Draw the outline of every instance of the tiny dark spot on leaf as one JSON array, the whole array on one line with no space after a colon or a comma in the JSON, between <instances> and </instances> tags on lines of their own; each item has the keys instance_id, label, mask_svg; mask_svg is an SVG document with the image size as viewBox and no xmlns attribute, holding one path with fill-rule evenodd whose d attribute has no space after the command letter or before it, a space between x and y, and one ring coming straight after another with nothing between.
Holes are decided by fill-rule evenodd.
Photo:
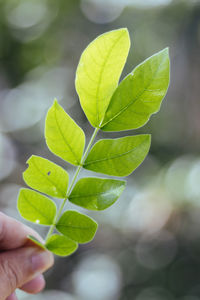
<instances>
[{"instance_id":1,"label":"tiny dark spot on leaf","mask_svg":"<svg viewBox=\"0 0 200 300\"><path fill-rule=\"evenodd\" d=\"M50 171L47 173L48 177L51 173L51 171Z\"/></svg>"}]
</instances>

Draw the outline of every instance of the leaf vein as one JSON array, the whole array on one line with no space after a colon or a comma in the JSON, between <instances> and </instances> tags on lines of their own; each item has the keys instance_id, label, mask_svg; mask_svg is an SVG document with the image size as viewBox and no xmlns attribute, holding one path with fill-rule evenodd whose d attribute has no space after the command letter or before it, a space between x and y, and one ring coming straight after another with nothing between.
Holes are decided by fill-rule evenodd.
<instances>
[{"instance_id":1,"label":"leaf vein","mask_svg":"<svg viewBox=\"0 0 200 300\"><path fill-rule=\"evenodd\" d=\"M106 195L109 194L107 195L113 194L119 189L121 188L119 187L115 189L114 188L112 192L109 191L105 192L91 194L76 196L77 195L73 196L73 195L69 197L69 200L73 198L86 198L96 196L102 195Z\"/></svg>"}]
</instances>

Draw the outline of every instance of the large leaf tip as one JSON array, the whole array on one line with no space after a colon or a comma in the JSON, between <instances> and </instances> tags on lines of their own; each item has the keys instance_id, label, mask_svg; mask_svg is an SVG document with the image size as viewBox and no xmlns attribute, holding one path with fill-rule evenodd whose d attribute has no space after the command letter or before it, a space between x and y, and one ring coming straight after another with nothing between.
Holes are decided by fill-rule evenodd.
<instances>
[{"instance_id":1,"label":"large leaf tip","mask_svg":"<svg viewBox=\"0 0 200 300\"><path fill-rule=\"evenodd\" d=\"M61 107L57 99L58 98L54 98L53 103L50 107L48 111L49 113L49 111L59 109L57 108Z\"/></svg>"},{"instance_id":2,"label":"large leaf tip","mask_svg":"<svg viewBox=\"0 0 200 300\"><path fill-rule=\"evenodd\" d=\"M168 57L169 53L169 47L167 47L159 51L153 55L151 56L162 55L160 56L164 55L162 56L167 55Z\"/></svg>"},{"instance_id":3,"label":"large leaf tip","mask_svg":"<svg viewBox=\"0 0 200 300\"><path fill-rule=\"evenodd\" d=\"M159 52L161 52L165 53L169 55L169 47L168 47L164 48L164 49Z\"/></svg>"},{"instance_id":4,"label":"large leaf tip","mask_svg":"<svg viewBox=\"0 0 200 300\"><path fill-rule=\"evenodd\" d=\"M54 98L53 105L58 105L58 101L57 98Z\"/></svg>"},{"instance_id":5,"label":"large leaf tip","mask_svg":"<svg viewBox=\"0 0 200 300\"><path fill-rule=\"evenodd\" d=\"M127 28L125 26L124 28L120 28L112 31L115 32L119 32L120 34L120 31L122 35L123 34L129 36L129 32ZM111 30L110 32L112 32Z\"/></svg>"},{"instance_id":6,"label":"large leaf tip","mask_svg":"<svg viewBox=\"0 0 200 300\"><path fill-rule=\"evenodd\" d=\"M123 28L122 28L111 30L100 35L93 41L92 40L91 44L97 39L105 37L103 36L108 36L110 35L115 36L113 35L120 36L118 35L123 36L125 36L129 41L130 43L130 38L128 29L125 27Z\"/></svg>"},{"instance_id":7,"label":"large leaf tip","mask_svg":"<svg viewBox=\"0 0 200 300\"><path fill-rule=\"evenodd\" d=\"M163 60L168 62L168 65L170 61L169 60L169 47L167 47L157 53L158 56L163 57Z\"/></svg>"},{"instance_id":8,"label":"large leaf tip","mask_svg":"<svg viewBox=\"0 0 200 300\"><path fill-rule=\"evenodd\" d=\"M161 61L164 63L167 63L169 66L169 47L167 47L163 49L151 56L149 59L156 57Z\"/></svg>"},{"instance_id":9,"label":"large leaf tip","mask_svg":"<svg viewBox=\"0 0 200 300\"><path fill-rule=\"evenodd\" d=\"M166 72L168 80L167 81L167 87L165 95L167 92L167 90L169 86L170 80L170 62L169 51L169 47L167 47L157 53L158 57L159 55L167 67L167 70L169 71Z\"/></svg>"},{"instance_id":10,"label":"large leaf tip","mask_svg":"<svg viewBox=\"0 0 200 300\"><path fill-rule=\"evenodd\" d=\"M109 31L108 34L110 33L114 33L119 36L124 38L124 39L127 44L127 47L129 50L131 42L129 32L127 28L120 28L112 31Z\"/></svg>"},{"instance_id":11,"label":"large leaf tip","mask_svg":"<svg viewBox=\"0 0 200 300\"><path fill-rule=\"evenodd\" d=\"M60 106L57 99L55 97L52 105L52 108L57 109L60 107Z\"/></svg>"},{"instance_id":12,"label":"large leaf tip","mask_svg":"<svg viewBox=\"0 0 200 300\"><path fill-rule=\"evenodd\" d=\"M141 67L143 65L144 65L149 62L153 62L156 58L157 59L160 61L164 62L168 61L169 64L169 47L167 47L155 53L149 57L144 60L144 61L137 65L135 69L133 70L131 74L133 75L135 71Z\"/></svg>"}]
</instances>

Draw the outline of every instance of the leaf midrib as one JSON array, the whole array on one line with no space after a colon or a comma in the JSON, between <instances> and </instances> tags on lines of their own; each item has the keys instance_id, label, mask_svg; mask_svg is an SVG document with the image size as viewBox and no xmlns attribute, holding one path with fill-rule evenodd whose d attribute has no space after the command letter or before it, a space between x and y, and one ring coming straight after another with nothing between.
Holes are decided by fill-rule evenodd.
<instances>
[{"instance_id":1,"label":"leaf midrib","mask_svg":"<svg viewBox=\"0 0 200 300\"><path fill-rule=\"evenodd\" d=\"M110 160L123 156L124 156L130 153L135 151L135 150L146 142L147 141L143 141L143 142L139 144L139 145L128 151L121 154L115 155L110 157L94 160L87 163L87 162L83 165L86 166L92 164L98 163L103 161Z\"/></svg>"},{"instance_id":2,"label":"leaf midrib","mask_svg":"<svg viewBox=\"0 0 200 300\"><path fill-rule=\"evenodd\" d=\"M104 62L101 69L98 82L95 98L96 98L96 102L97 118L97 124L99 127L99 100L98 102L99 98L99 93L100 87L102 83L102 77L104 70L105 65L106 65L109 58L112 52L112 51L118 42L124 34L124 32L121 33L121 34L109 50L108 54L107 54Z\"/></svg>"},{"instance_id":3,"label":"leaf midrib","mask_svg":"<svg viewBox=\"0 0 200 300\"><path fill-rule=\"evenodd\" d=\"M100 193L96 193L87 195L73 196L74 195L70 196L69 195L69 200L75 198L86 198L91 197L104 195L109 194L107 195L114 193L116 193L114 192L120 188L120 187L117 188L113 190L115 191L111 192L109 191Z\"/></svg>"}]
</instances>

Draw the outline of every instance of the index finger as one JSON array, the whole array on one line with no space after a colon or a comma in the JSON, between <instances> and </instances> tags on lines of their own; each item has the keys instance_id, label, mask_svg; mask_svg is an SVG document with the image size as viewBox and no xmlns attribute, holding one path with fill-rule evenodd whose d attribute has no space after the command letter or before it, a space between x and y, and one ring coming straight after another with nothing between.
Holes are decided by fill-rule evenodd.
<instances>
[{"instance_id":1,"label":"index finger","mask_svg":"<svg viewBox=\"0 0 200 300\"><path fill-rule=\"evenodd\" d=\"M24 246L27 242L28 240L26 236L31 235L42 241L41 237L34 230L27 226L12 218L7 216L4 214L0 212L0 250L5 250L18 248Z\"/></svg>"}]
</instances>

